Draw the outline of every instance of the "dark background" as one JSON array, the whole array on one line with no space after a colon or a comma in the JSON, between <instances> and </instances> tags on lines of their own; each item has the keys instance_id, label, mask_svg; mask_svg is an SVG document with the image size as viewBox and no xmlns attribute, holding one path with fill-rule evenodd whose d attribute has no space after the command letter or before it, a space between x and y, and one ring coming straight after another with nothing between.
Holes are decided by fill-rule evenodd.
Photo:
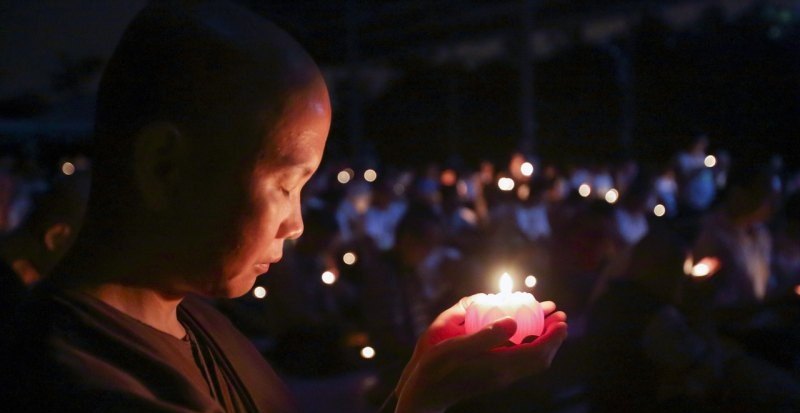
<instances>
[{"instance_id":1,"label":"dark background","mask_svg":"<svg viewBox=\"0 0 800 413\"><path fill-rule=\"evenodd\" d=\"M503 163L515 148L555 163L616 161L634 157L650 162L662 163L694 134L707 133L714 149L726 149L736 156L780 154L793 167L800 163L796 133L799 121L800 5L794 1L568 1L564 0L468 1L298 1L238 0L242 4L277 22L301 41L324 68L333 95L335 116L328 154L329 160L414 165L432 161L473 165L483 158ZM6 0L0 3L0 144L5 149L46 160L74 152L90 152L93 95L98 75L126 23L146 1L91 2L87 0L39 1Z\"/></svg>"}]
</instances>

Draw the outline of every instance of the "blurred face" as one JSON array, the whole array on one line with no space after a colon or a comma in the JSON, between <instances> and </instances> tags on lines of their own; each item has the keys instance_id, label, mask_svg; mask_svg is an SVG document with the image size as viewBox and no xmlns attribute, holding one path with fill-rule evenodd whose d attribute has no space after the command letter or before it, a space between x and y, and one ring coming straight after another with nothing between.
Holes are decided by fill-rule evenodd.
<instances>
[{"instance_id":1,"label":"blurred face","mask_svg":"<svg viewBox=\"0 0 800 413\"><path fill-rule=\"evenodd\" d=\"M211 203L218 202L211 213L222 218L219 224L211 224L199 230L207 232L194 254L200 262L206 257L198 257L197 251L212 251L211 273L195 264L198 271L206 273L204 280L195 280L191 289L207 295L230 297L241 296L251 289L258 276L268 271L270 265L281 259L284 241L299 237L303 231L300 193L320 164L329 128L331 115L327 89L321 79L312 85L291 93L279 113L265 122L265 134L256 145L241 144L243 154L243 165L233 166L239 172L233 174L244 181L240 184L231 179L219 179L210 193L226 198L219 207L219 201L207 200ZM217 237L207 235L215 232L222 235Z\"/></svg>"}]
</instances>

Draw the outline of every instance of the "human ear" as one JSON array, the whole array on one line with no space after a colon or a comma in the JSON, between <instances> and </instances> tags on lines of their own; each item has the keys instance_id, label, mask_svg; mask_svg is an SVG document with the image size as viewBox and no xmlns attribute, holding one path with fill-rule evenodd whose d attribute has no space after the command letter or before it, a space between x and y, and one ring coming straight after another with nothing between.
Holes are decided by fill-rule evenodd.
<instances>
[{"instance_id":1,"label":"human ear","mask_svg":"<svg viewBox=\"0 0 800 413\"><path fill-rule=\"evenodd\" d=\"M175 194L181 178L186 174L188 159L186 143L183 135L175 125L167 122L156 122L147 125L137 133L134 139L134 167L136 183L146 207L155 211L161 211L169 207L171 198Z\"/></svg>"}]
</instances>

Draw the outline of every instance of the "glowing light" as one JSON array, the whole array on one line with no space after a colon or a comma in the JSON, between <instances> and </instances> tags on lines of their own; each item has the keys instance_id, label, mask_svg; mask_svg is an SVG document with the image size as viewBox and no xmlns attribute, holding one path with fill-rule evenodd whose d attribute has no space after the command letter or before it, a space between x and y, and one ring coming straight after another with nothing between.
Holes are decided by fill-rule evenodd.
<instances>
[{"instance_id":1,"label":"glowing light","mask_svg":"<svg viewBox=\"0 0 800 413\"><path fill-rule=\"evenodd\" d=\"M501 275L499 283L500 293L503 294L510 294L513 286L513 281L510 275L506 272Z\"/></svg>"},{"instance_id":2,"label":"glowing light","mask_svg":"<svg viewBox=\"0 0 800 413\"><path fill-rule=\"evenodd\" d=\"M658 217L663 217L666 213L666 209L664 205L662 204L658 204L654 207L653 211L654 215Z\"/></svg>"},{"instance_id":3,"label":"glowing light","mask_svg":"<svg viewBox=\"0 0 800 413\"><path fill-rule=\"evenodd\" d=\"M374 182L377 178L377 173L375 170L371 169L367 169L363 174L364 180L368 182Z\"/></svg>"},{"instance_id":4,"label":"glowing light","mask_svg":"<svg viewBox=\"0 0 800 413\"><path fill-rule=\"evenodd\" d=\"M258 286L253 289L253 296L258 299L262 299L266 297L267 295L267 289L261 286Z\"/></svg>"},{"instance_id":5,"label":"glowing light","mask_svg":"<svg viewBox=\"0 0 800 413\"><path fill-rule=\"evenodd\" d=\"M797 285L794 290L797 295L800 295L800 285Z\"/></svg>"},{"instance_id":6,"label":"glowing light","mask_svg":"<svg viewBox=\"0 0 800 413\"><path fill-rule=\"evenodd\" d=\"M709 155L705 157L704 161L704 165L709 168L711 168L715 166L717 162L717 158L713 155Z\"/></svg>"},{"instance_id":7,"label":"glowing light","mask_svg":"<svg viewBox=\"0 0 800 413\"><path fill-rule=\"evenodd\" d=\"M714 275L720 267L720 260L714 257L705 257L693 264L691 256L687 258L684 264L684 272L688 275L698 278L708 277Z\"/></svg>"},{"instance_id":8,"label":"glowing light","mask_svg":"<svg viewBox=\"0 0 800 413\"><path fill-rule=\"evenodd\" d=\"M520 171L523 176L529 177L533 175L534 169L534 167L532 163L528 162L524 162L520 167Z\"/></svg>"},{"instance_id":9,"label":"glowing light","mask_svg":"<svg viewBox=\"0 0 800 413\"><path fill-rule=\"evenodd\" d=\"M347 265L353 265L357 261L357 257L355 253L351 252L346 252L343 256L342 258L343 262Z\"/></svg>"},{"instance_id":10,"label":"glowing light","mask_svg":"<svg viewBox=\"0 0 800 413\"><path fill-rule=\"evenodd\" d=\"M710 274L710 268L708 264L704 263L701 262L693 266L691 271L691 275L694 277L704 277Z\"/></svg>"},{"instance_id":11,"label":"glowing light","mask_svg":"<svg viewBox=\"0 0 800 413\"><path fill-rule=\"evenodd\" d=\"M504 177L499 179L497 184L499 189L502 191L510 191L514 189L515 184L513 179L506 177Z\"/></svg>"},{"instance_id":12,"label":"glowing light","mask_svg":"<svg viewBox=\"0 0 800 413\"><path fill-rule=\"evenodd\" d=\"M321 279L324 284L331 285L335 283L336 281L336 276L333 272L329 271L322 272Z\"/></svg>"},{"instance_id":13,"label":"glowing light","mask_svg":"<svg viewBox=\"0 0 800 413\"><path fill-rule=\"evenodd\" d=\"M607 191L605 195L605 199L609 204L613 204L616 203L619 198L619 194L617 190L613 188L608 191Z\"/></svg>"},{"instance_id":14,"label":"glowing light","mask_svg":"<svg viewBox=\"0 0 800 413\"><path fill-rule=\"evenodd\" d=\"M375 357L376 353L374 349L370 346L366 346L361 349L360 354L362 358L367 359L371 359Z\"/></svg>"},{"instance_id":15,"label":"glowing light","mask_svg":"<svg viewBox=\"0 0 800 413\"><path fill-rule=\"evenodd\" d=\"M585 198L589 196L590 196L592 190L590 185L586 183L584 183L579 186L578 191L579 195Z\"/></svg>"},{"instance_id":16,"label":"glowing light","mask_svg":"<svg viewBox=\"0 0 800 413\"><path fill-rule=\"evenodd\" d=\"M525 283L526 287L531 288L535 287L537 283L537 281L536 277L532 275L528 275L525 279Z\"/></svg>"},{"instance_id":17,"label":"glowing light","mask_svg":"<svg viewBox=\"0 0 800 413\"><path fill-rule=\"evenodd\" d=\"M457 175L455 171L451 169L447 169L441 172L440 180L441 184L445 186L452 186L456 183Z\"/></svg>"},{"instance_id":18,"label":"glowing light","mask_svg":"<svg viewBox=\"0 0 800 413\"><path fill-rule=\"evenodd\" d=\"M76 170L76 168L74 164L70 162L64 162L61 167L61 170L63 174L69 176L74 174Z\"/></svg>"},{"instance_id":19,"label":"glowing light","mask_svg":"<svg viewBox=\"0 0 800 413\"><path fill-rule=\"evenodd\" d=\"M341 170L337 175L337 179L339 183L343 184L347 184L351 179L350 174L345 170Z\"/></svg>"}]
</instances>

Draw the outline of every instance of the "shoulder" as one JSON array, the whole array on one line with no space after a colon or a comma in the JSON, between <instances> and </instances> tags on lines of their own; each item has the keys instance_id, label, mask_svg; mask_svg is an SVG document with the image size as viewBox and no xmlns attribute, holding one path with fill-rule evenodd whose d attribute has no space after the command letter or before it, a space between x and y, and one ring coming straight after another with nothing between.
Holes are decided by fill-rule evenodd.
<instances>
[{"instance_id":1,"label":"shoulder","mask_svg":"<svg viewBox=\"0 0 800 413\"><path fill-rule=\"evenodd\" d=\"M169 406L175 409L184 408L213 411L214 402L185 377L186 364L182 358L176 356L176 350L159 340L158 332L147 326L117 313L114 309L90 297L46 285L37 290L23 306L14 353L19 357L14 367L20 378L19 401L36 406L33 411L131 411L130 406L138 406L138 411L173 411Z\"/></svg>"}]
</instances>

